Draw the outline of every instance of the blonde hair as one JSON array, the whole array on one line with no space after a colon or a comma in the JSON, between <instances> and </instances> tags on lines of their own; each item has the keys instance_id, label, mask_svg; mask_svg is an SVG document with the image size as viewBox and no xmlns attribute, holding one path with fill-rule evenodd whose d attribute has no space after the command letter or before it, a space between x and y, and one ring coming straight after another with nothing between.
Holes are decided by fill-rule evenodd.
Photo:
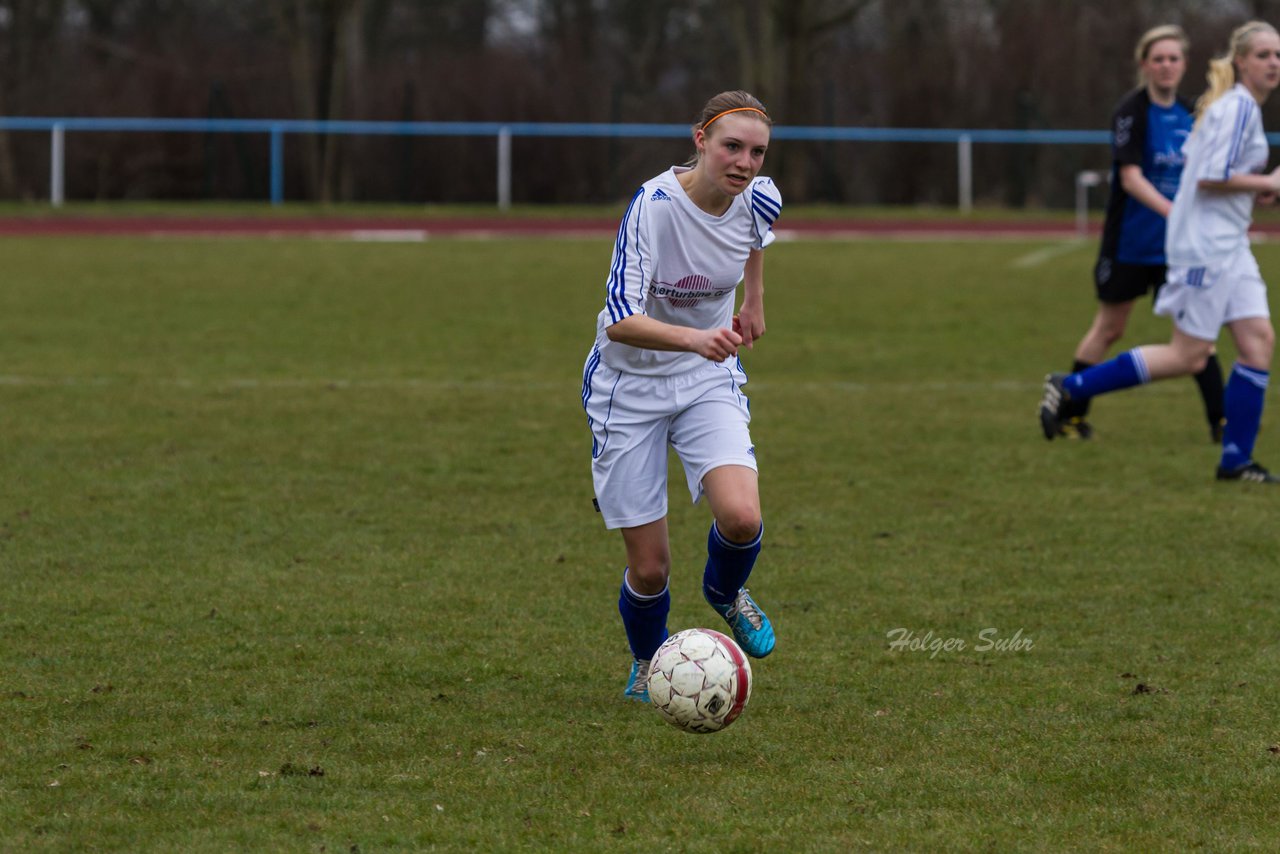
<instances>
[{"instance_id":1,"label":"blonde hair","mask_svg":"<svg viewBox=\"0 0 1280 854\"><path fill-rule=\"evenodd\" d=\"M1209 106L1221 97L1234 86L1237 76L1234 59L1246 55L1254 37L1261 33L1277 34L1276 29L1270 24L1256 19L1236 28L1232 33L1226 53L1210 60L1206 77L1209 87L1196 103L1197 122Z\"/></svg>"},{"instance_id":2,"label":"blonde hair","mask_svg":"<svg viewBox=\"0 0 1280 854\"><path fill-rule=\"evenodd\" d=\"M741 111L746 111L772 129L773 124L762 102L746 91L732 90L719 93L707 101L690 131L703 130L710 135L709 126L726 113ZM697 164L699 157L697 150L685 164L692 166Z\"/></svg>"},{"instance_id":3,"label":"blonde hair","mask_svg":"<svg viewBox=\"0 0 1280 854\"><path fill-rule=\"evenodd\" d=\"M1189 53L1190 43L1185 31L1178 25L1167 24L1154 27L1143 33L1135 46L1134 59L1137 66L1137 83L1144 86L1147 82L1141 66L1146 61L1153 45L1159 41L1170 40L1177 41L1181 48L1184 60Z\"/></svg>"}]
</instances>

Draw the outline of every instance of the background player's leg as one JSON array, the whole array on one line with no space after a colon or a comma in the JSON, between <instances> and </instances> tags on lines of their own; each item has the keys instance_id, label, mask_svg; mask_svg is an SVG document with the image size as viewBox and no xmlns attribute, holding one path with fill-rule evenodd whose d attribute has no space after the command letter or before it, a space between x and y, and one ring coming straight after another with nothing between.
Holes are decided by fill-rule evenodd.
<instances>
[{"instance_id":1,"label":"background player's leg","mask_svg":"<svg viewBox=\"0 0 1280 854\"><path fill-rule=\"evenodd\" d=\"M1220 443L1222 439L1225 414L1224 391L1224 383L1220 364L1215 351L1209 355L1204 369L1194 375L1195 380L1203 401L1206 416L1210 429L1211 437L1215 443Z\"/></svg>"},{"instance_id":2,"label":"background player's leg","mask_svg":"<svg viewBox=\"0 0 1280 854\"><path fill-rule=\"evenodd\" d=\"M1099 302L1093 322L1081 340L1075 352L1075 359L1090 365L1097 364L1105 360L1109 350L1123 335L1134 304L1132 300L1120 303Z\"/></svg>"},{"instance_id":3,"label":"background player's leg","mask_svg":"<svg viewBox=\"0 0 1280 854\"><path fill-rule=\"evenodd\" d=\"M1170 343L1158 345L1146 345L1120 354L1115 358L1080 373L1071 375L1063 380L1063 385L1071 397L1078 400L1166 378L1197 373L1204 368L1205 361L1212 350L1212 342L1192 337L1175 327Z\"/></svg>"},{"instance_id":4,"label":"background player's leg","mask_svg":"<svg viewBox=\"0 0 1280 854\"><path fill-rule=\"evenodd\" d=\"M1133 301L1117 303L1099 302L1093 322L1077 346L1071 373L1079 373L1103 362L1112 346L1123 336L1133 307ZM1084 418L1089 410L1090 398L1068 401L1061 414L1066 418Z\"/></svg>"},{"instance_id":5,"label":"background player's leg","mask_svg":"<svg viewBox=\"0 0 1280 854\"><path fill-rule=\"evenodd\" d=\"M1063 410L1068 403L1174 376L1190 375L1201 371L1213 347L1212 341L1195 338L1174 327L1170 344L1142 346L1122 353L1108 361L1079 373L1068 375L1054 374L1046 379L1045 392L1039 411L1041 426L1047 440L1062 434Z\"/></svg>"},{"instance_id":6,"label":"background player's leg","mask_svg":"<svg viewBox=\"0 0 1280 854\"><path fill-rule=\"evenodd\" d=\"M1227 421L1224 432L1223 451L1220 468L1229 471L1251 462L1269 379L1269 368L1274 346L1274 332L1268 318L1246 318L1228 323L1236 343L1239 359L1233 369L1226 388L1225 399Z\"/></svg>"}]
</instances>

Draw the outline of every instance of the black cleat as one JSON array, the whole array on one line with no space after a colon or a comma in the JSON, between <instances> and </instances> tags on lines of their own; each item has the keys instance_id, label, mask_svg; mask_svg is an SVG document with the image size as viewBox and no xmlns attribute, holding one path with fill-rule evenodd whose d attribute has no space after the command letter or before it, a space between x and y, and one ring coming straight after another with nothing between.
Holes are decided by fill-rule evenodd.
<instances>
[{"instance_id":1,"label":"black cleat","mask_svg":"<svg viewBox=\"0 0 1280 854\"><path fill-rule=\"evenodd\" d=\"M1247 463L1229 470L1218 467L1215 479L1223 481L1236 481L1273 484L1280 483L1280 478L1270 473L1266 468L1254 461Z\"/></svg>"},{"instance_id":2,"label":"black cleat","mask_svg":"<svg viewBox=\"0 0 1280 854\"><path fill-rule=\"evenodd\" d=\"M1221 445L1223 441L1226 419L1224 417L1210 422L1211 443L1215 445Z\"/></svg>"},{"instance_id":3,"label":"black cleat","mask_svg":"<svg viewBox=\"0 0 1280 854\"><path fill-rule=\"evenodd\" d=\"M1064 438L1072 438L1082 440L1088 440L1092 438L1093 434L1093 429L1089 423L1079 416L1072 416L1061 423L1059 435Z\"/></svg>"},{"instance_id":4,"label":"black cleat","mask_svg":"<svg viewBox=\"0 0 1280 854\"><path fill-rule=\"evenodd\" d=\"M1039 416L1042 429L1045 439L1050 441L1059 436L1065 435L1064 424L1062 410L1069 397L1063 386L1063 380L1067 375L1063 373L1051 373L1045 377L1043 398L1039 406Z\"/></svg>"}]
</instances>

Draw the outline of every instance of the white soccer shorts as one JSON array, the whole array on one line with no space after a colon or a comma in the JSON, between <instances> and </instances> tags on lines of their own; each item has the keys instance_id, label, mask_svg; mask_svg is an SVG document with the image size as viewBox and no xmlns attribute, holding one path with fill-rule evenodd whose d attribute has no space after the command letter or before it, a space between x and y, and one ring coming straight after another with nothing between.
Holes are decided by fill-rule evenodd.
<instances>
[{"instance_id":1,"label":"white soccer shorts","mask_svg":"<svg viewBox=\"0 0 1280 854\"><path fill-rule=\"evenodd\" d=\"M683 465L694 504L702 495L701 479L712 469L726 465L742 465L758 471L749 428L749 402L740 388L747 380L736 357L669 377L653 377L619 372L604 364L594 349L583 371L583 401L592 433L592 472L597 504L608 529L640 526L667 516L668 445L674 448Z\"/></svg>"},{"instance_id":2,"label":"white soccer shorts","mask_svg":"<svg viewBox=\"0 0 1280 854\"><path fill-rule=\"evenodd\" d=\"M1187 335L1203 340L1213 341L1217 339L1222 326L1233 321L1253 317L1270 318L1267 290L1252 252L1245 246L1235 252L1223 263L1210 267L1169 267L1166 282L1160 289L1154 308L1155 314L1172 318L1176 327Z\"/></svg>"}]
</instances>

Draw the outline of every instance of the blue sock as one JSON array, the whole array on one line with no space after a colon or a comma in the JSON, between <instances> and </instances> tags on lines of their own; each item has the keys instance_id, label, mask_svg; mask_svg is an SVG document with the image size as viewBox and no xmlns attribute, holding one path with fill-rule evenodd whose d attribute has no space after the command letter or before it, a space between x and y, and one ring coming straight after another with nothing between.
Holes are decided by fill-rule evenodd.
<instances>
[{"instance_id":1,"label":"blue sock","mask_svg":"<svg viewBox=\"0 0 1280 854\"><path fill-rule=\"evenodd\" d=\"M644 596L631 589L624 571L618 606L630 647L634 658L644 660L652 659L654 653L668 637L667 618L670 608L669 586L656 595Z\"/></svg>"},{"instance_id":2,"label":"blue sock","mask_svg":"<svg viewBox=\"0 0 1280 854\"><path fill-rule=\"evenodd\" d=\"M1138 350L1134 349L1120 354L1115 358L1077 373L1073 373L1064 379L1063 383L1072 400L1079 401L1088 399L1098 395L1150 382L1150 377L1146 364Z\"/></svg>"},{"instance_id":3,"label":"blue sock","mask_svg":"<svg viewBox=\"0 0 1280 854\"><path fill-rule=\"evenodd\" d=\"M745 585L761 549L763 530L763 523L754 539L747 543L735 543L722 536L713 520L708 537L708 558L704 572L703 589L704 595L709 602L722 605L733 602L739 589Z\"/></svg>"},{"instance_id":4,"label":"blue sock","mask_svg":"<svg viewBox=\"0 0 1280 854\"><path fill-rule=\"evenodd\" d=\"M1225 414L1227 421L1224 431L1222 455L1220 465L1223 469L1233 469L1250 462L1260 423L1269 376L1269 371L1248 367L1238 362L1234 365L1225 390Z\"/></svg>"}]
</instances>

